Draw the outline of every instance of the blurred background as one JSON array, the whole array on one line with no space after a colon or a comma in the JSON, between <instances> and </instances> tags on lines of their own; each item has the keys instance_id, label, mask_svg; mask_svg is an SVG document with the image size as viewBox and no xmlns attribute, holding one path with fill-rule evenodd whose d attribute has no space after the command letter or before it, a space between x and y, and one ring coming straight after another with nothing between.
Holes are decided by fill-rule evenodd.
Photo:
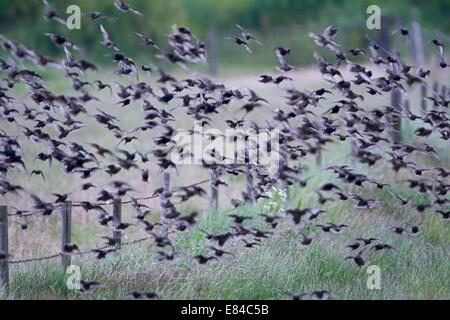
<instances>
[{"instance_id":1,"label":"blurred background","mask_svg":"<svg viewBox=\"0 0 450 320\"><path fill-rule=\"evenodd\" d=\"M88 72L83 80L91 81L98 79L110 84L117 82L125 85L135 81L134 75L120 77L111 71L118 66L111 56L112 49L98 44L102 39L100 24L107 30L112 41L139 66L153 64L161 66L180 80L199 71L209 74L229 88L252 89L270 102L272 106L287 111L284 82L281 86L258 82L260 74L274 74L278 62L273 49L279 46L292 49L287 62L299 68L287 73L299 91L330 87L318 70L312 54L316 51L328 61L335 61L328 49L318 47L309 36L309 32L320 33L331 23L340 29L336 39L344 52L353 47L367 50L366 33L381 43L383 47L400 52L406 63L431 69L432 74L427 84L411 86L402 98L402 103L408 103L415 114L433 106L425 97L447 92L450 79L448 68L440 69L435 47L426 43L438 37L444 44L447 63L450 40L450 0L212 0L125 0L145 16L120 11L113 5L115 0L47 0L63 19L67 19L66 8L74 4L80 6L82 14L97 11L117 21L93 20L86 16L81 18L81 30L70 30L53 20L44 20L45 8L41 0L0 0L0 34L61 62L65 53L43 33L60 33L81 48L81 52L73 52L77 59L87 59L99 66L99 72ZM73 260L83 265L83 271L89 279L107 283L115 290L100 292L95 298L115 298L126 291L142 288L150 280L154 289L164 297L177 299L189 297L214 298L274 298L272 288L278 288L279 284L303 282L306 277L302 272L317 275L316 265L325 266L319 256L333 262L330 273L320 273L321 282L314 283L314 288L329 288L341 298L448 298L447 255L450 234L437 215L430 215L425 222L424 241L415 238L415 253L383 262L387 270L385 283L395 284L388 296L385 290L367 291L363 281L353 288L333 280L346 281L354 276L353 270L343 265L339 253L343 244L337 241L330 248L328 238L303 261L311 261L311 267L299 268L290 257L298 257L297 248L287 247L288 241L274 241L270 251L255 251L254 262L247 274L241 275L248 260L218 274L218 280L201 268L189 275L176 269L149 263L151 253L146 246L117 257L120 264L105 263L99 268L98 262L79 257ZM86 181L75 175L62 174L62 165L55 160L51 168L45 162L35 161L35 156L45 149L45 145L36 145L21 136L25 152L23 159L29 171L39 168L47 180L17 171L8 176L12 182L49 201L54 201L53 192L70 192L74 201L96 201L96 192L80 190L79 186ZM349 204L327 203L323 208L330 212L327 219L351 224L356 232L348 234L347 238L368 234L385 239L381 230L396 223L417 219L417 213L409 207L398 208L390 193L369 185L362 195L383 200L383 204L373 209L373 214L361 214ZM59 270L57 259L51 263L16 264L11 270L14 298L58 298L75 296L65 286L65 275L52 270ZM25 232L18 223L10 224L9 243L15 259L49 255L60 250L60 217L55 214L45 219L35 218L14 221L30 223L30 228ZM309 181L305 188L291 188L289 207L313 207L317 205L316 188L334 178L331 172L320 169L332 164L346 164L351 160L349 143L327 145L325 152L302 160L307 167L301 178ZM164 53L168 51L167 37L173 24L189 27L206 44L207 60L205 64L191 65L189 71L156 58L158 50L144 45L134 32L139 32L153 39ZM122 130L131 130L144 123L140 102L134 101L124 109L118 96L86 86L99 99L85 104L90 116L100 108L119 119ZM245 188L245 177L229 175L224 178L229 187L221 189L219 201L221 211L203 217L201 228L222 232L227 221L224 213L253 214L252 207L233 210L229 200L240 198ZM111 230L98 224L95 215L88 215L81 207L74 207L72 241L84 249L100 247L103 242L99 235L110 236ZM406 198L415 194L403 181L414 176L412 172L405 170L393 175L384 162L371 167L351 162L356 171L392 185L391 191ZM112 150L118 147L116 138L88 115L81 114L76 118L89 126L70 135L70 140L82 144L95 143ZM114 179L131 182L136 191L133 196L149 196L162 184L160 168L151 160L146 166L150 171L149 183L140 182L140 170L122 170ZM55 68L40 69L26 61L25 66L39 73L45 80L45 88L54 92L78 96L63 70ZM427 167L437 166L449 169L450 151L446 142L434 135L427 142L435 147L440 159L419 154L410 159ZM199 166L180 165L177 173L171 173L171 187L183 186L209 178L209 171ZM211 116L215 128L225 127L224 119L245 117L240 102L232 101L223 113ZM148 132L134 132L140 139L119 148L131 153L140 150L145 152L154 148L152 131L150 137ZM252 54L225 37L241 36L236 23L248 29L264 46L250 42ZM419 145L424 141L413 133L422 125L419 121L404 121L401 128L403 141ZM364 108L375 108L390 104L390 94L368 96L363 85L355 91L365 95ZM379 5L382 15L382 30L367 30L367 8L371 5ZM181 212L205 211L209 204L207 196L183 203L179 208ZM193 118L185 116L185 108L174 108L174 128L193 128ZM0 201L11 207L29 209L32 205L29 197L11 195ZM198 254L204 235L197 230L192 241L178 241L183 248L194 248ZM27 94L28 86L18 82L11 94L33 106ZM342 95L330 94L315 111L318 115L330 108ZM261 123L273 116L267 110L250 113L246 119ZM152 209L151 222L159 221L160 213L158 198L145 202ZM112 178L101 170L92 180L98 186L106 187ZM17 124L2 121L0 128L12 135L22 135ZM124 240L135 240L149 235L140 229L124 233ZM390 33L398 27L407 27L411 33L409 40ZM131 206L123 205L123 221L131 221L136 214ZM413 198L413 204L432 203L433 199L427 195L421 194ZM150 82L158 94L161 86L156 71ZM171 108L180 100L174 99L166 106L154 101L159 109ZM352 57L351 61L370 64L365 56ZM401 244L401 237L387 239L397 249ZM0 47L0 57L9 62L10 55ZM244 279L256 278L263 284L259 287ZM381 76L378 66L369 65L375 76ZM59 132L50 126L48 133L55 136ZM350 78L349 71L341 70L346 79ZM280 263L296 269L280 269ZM212 292L198 288L198 282ZM6 74L0 72L1 85ZM285 258L280 258L280 251L287 253ZM142 72L141 81L146 81L146 74ZM132 255L142 260L128 259ZM243 288L237 294L235 288Z\"/></svg>"},{"instance_id":2,"label":"blurred background","mask_svg":"<svg viewBox=\"0 0 450 320\"><path fill-rule=\"evenodd\" d=\"M128 0L130 4L143 13L143 17L128 13L121 13L112 5L114 1L68 0L48 1L51 5L63 18L67 18L66 10L69 5L74 4L80 6L82 13L99 11L105 15L118 18L114 23L106 20L90 21L87 16L82 17L81 30L69 30L56 22L43 20L44 8L41 0L0 0L0 33L18 41L46 55L55 56L61 55L61 51L43 33L50 32L63 34L83 49L82 54L97 63L110 62L104 56L109 50L96 44L102 39L98 24L103 24L113 39L124 52L140 63L148 63L154 52L144 50L134 32L140 32L155 40L163 49L172 24L187 26L204 41L208 50L208 64L201 67L214 74L247 72L253 70L260 70L271 67L277 61L271 49L280 45L291 48L293 53L290 58L291 63L298 66L310 65L313 61L312 52L318 49L308 37L309 32L321 32L328 24L335 24L341 31L338 36L339 43L349 47L364 47L364 33L371 33L376 38L382 38L381 31L366 29L367 7L375 3L382 9L382 31L389 33L397 27L402 26L411 28L413 22L417 21L416 40L420 34L424 46L429 39L437 37L446 43L449 39L450 29L450 0L412 0L408 1L400 0L377 1L371 0L231 0L222 1L202 0L178 0L174 1L160 0ZM243 49L223 37L240 35L235 27L236 23L248 28L264 43L264 47L254 47L254 55L241 55L238 65L234 55ZM416 52L410 48L393 48L417 55L419 60L434 58L434 48L425 47L424 52Z\"/></svg>"}]
</instances>

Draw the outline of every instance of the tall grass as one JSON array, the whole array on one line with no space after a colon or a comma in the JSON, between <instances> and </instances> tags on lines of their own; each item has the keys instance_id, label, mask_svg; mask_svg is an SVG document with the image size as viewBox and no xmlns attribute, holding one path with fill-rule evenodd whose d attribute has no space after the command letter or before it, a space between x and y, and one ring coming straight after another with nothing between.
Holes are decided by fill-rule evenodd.
<instances>
[{"instance_id":1,"label":"tall grass","mask_svg":"<svg viewBox=\"0 0 450 320\"><path fill-rule=\"evenodd\" d=\"M186 252L186 256L170 264L162 264L155 259L155 252L159 250L150 242L123 247L121 251L102 261L96 261L92 255L73 258L72 264L80 266L83 280L97 280L107 287L95 289L89 294L79 294L67 288L66 283L68 276L61 270L58 260L11 266L11 283L8 299L116 299L133 290L154 290L164 299L285 299L290 297L285 292L308 292L319 289L331 290L339 299L448 299L450 293L448 228L447 224L430 214L424 216L424 232L416 237L398 236L386 231L388 227L405 221L413 216L412 210L407 210L398 216L379 207L366 211L357 211L346 203L333 203L328 206L330 214L319 218L318 222L333 221L352 225L348 232L338 235L325 234L310 224L304 231L309 230L320 236L308 247L302 247L299 243L301 239L286 223L282 224L274 236L262 242L262 246L246 249L241 241L234 241L225 248L235 255L218 263L200 266L193 262L188 256L208 253L207 241L199 228L215 233L226 231L231 220L226 214L231 213L254 216L268 210L267 202L254 205L247 205L236 209L203 213L198 227L184 232L184 236L172 235L175 250ZM367 253L363 256L381 269L381 289L370 290L367 286L368 275L365 269L359 270L353 261L343 261L348 254L342 247L358 236L370 236L378 238L396 248L398 252ZM286 204L280 197L277 209L297 206L306 207L315 205L307 190L291 188L292 200ZM328 174L319 174L309 188L326 181ZM249 220L245 225L260 227L262 222Z\"/></svg>"},{"instance_id":2,"label":"tall grass","mask_svg":"<svg viewBox=\"0 0 450 320\"><path fill-rule=\"evenodd\" d=\"M320 234L310 247L304 248L299 245L299 237L285 223L272 238L263 241L263 246L249 249L244 247L242 242L232 242L227 249L236 255L223 262L200 267L185 257L171 264L161 264L155 260L155 247L151 241L123 248L121 252L110 256L103 261L97 261L90 255L73 257L73 263L80 266L83 279L100 281L106 285L106 289L95 289L88 295L79 295L66 287L67 275L61 272L58 259L27 264L11 265L11 285L7 299L115 299L132 290L155 290L163 299L271 299L290 298L284 293L328 289L341 299L448 299L450 285L448 276L450 235L447 223L431 212L420 214L410 207L400 208L398 202L385 189L380 190L367 183L360 187L345 184L345 190L380 200L380 206L362 212L354 208L352 201L327 203L322 207L330 213L318 219L317 223L330 221L350 224L352 229L341 235L325 235L311 225L303 231ZM313 190L326 181L337 181L332 173L315 166L312 158L308 157L301 163L308 167L302 174L301 179L309 178L306 188L290 187L290 199L286 204L280 196L267 209L267 202L244 206L237 209L230 208L229 200L240 196L244 177L226 177L229 188L220 189L220 211L204 213L208 199L196 199L180 206L178 210L188 213L195 210L203 212L199 227L213 233L224 232L231 221L226 215L231 212L242 215L253 215L269 210L276 212L289 208L317 207L317 197ZM59 251L60 217L56 212L50 217L31 220L30 229L25 232L11 222L10 233L10 250L15 259L45 255ZM368 275L351 261L342 261L347 254L341 248L352 239L360 236L374 236L394 246L399 252L385 252L366 255L370 263L380 266L382 283L381 290L369 290L366 285ZM12 174L14 183L25 185L30 191L48 198L48 192L75 190L81 181L77 177L58 174L62 167L56 162L51 168L30 158L25 160L28 168L42 169L46 175L46 184L22 174ZM110 235L110 229L101 227L96 223L95 213L85 213L81 208L74 208L72 240L82 249L102 246L101 235ZM402 181L411 177L411 172L404 170L394 173L385 162L369 168L362 164L351 162L355 172L366 174L378 181L390 183L392 192L405 197L415 193ZM204 235L197 228L185 233L185 237L171 236L177 251L183 251L190 255L208 252ZM408 159L423 165L448 167L450 157L447 146L433 137L427 141L439 152L439 159L416 153ZM138 183L139 172L121 173L115 178L133 182L139 195L147 195L161 184L156 165L150 164L151 184ZM80 134L74 132L73 141L98 143L113 149L114 143L94 122ZM329 144L324 155L323 169L332 164L346 164L350 162L348 144ZM384 231L387 227L408 222L423 222L423 233L415 238L399 237ZM200 168L186 167L179 169L180 175L172 178L173 186L184 185L207 178L207 171ZM318 76L304 79L303 74L296 74L296 85L309 89L323 85ZM412 135L418 124L408 122L403 127L404 140L419 145L424 142ZM112 114L124 113L123 109L114 105L115 99L104 93L100 97ZM139 112L127 112L122 122L131 128L141 123ZM30 201L19 197L11 197L5 200L8 205L29 209ZM275 103L280 100L277 88L263 90L262 95ZM94 194L76 191L72 196L76 200L95 200ZM159 219L158 202L149 201L153 214L148 218L155 222ZM129 206L123 206L123 221L131 221L135 214ZM147 235L140 231L125 232L125 240L132 240ZM428 195L419 194L411 201L415 204L433 201ZM100 186L110 181L110 177L97 175L93 181ZM147 151L152 146L144 139L135 144ZM36 154L39 148L27 143L28 154ZM181 121L176 124L188 129L192 124ZM261 223L251 220L245 224L261 227ZM61 86L60 91L68 90L63 85L52 82L52 86ZM247 87L248 79L241 80L239 85ZM370 100L366 104L373 105L384 102ZM265 115L257 113L255 121L263 119ZM412 107L417 109L417 101L412 101ZM89 113L95 112L93 106L89 106ZM230 105L230 112L238 106Z\"/></svg>"}]
</instances>

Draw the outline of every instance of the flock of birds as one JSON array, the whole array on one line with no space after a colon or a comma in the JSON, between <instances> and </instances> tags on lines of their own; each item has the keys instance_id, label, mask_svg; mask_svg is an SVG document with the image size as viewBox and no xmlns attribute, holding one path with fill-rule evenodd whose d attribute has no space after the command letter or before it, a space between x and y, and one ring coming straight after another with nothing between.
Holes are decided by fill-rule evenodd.
<instances>
[{"instance_id":1,"label":"flock of birds","mask_svg":"<svg viewBox=\"0 0 450 320\"><path fill-rule=\"evenodd\" d=\"M283 99L288 111L272 107L269 101L250 89L230 88L205 76L195 76L181 80L154 64L137 66L131 57L122 52L101 23L99 36L101 45L111 50L110 57L116 68L113 74L122 79L128 79L128 86L100 79L90 82L83 77L89 72L98 72L97 66L90 61L76 58L76 52L81 49L63 35L46 33L50 40L64 52L65 58L59 62L0 34L1 47L10 55L7 60L0 59L0 71L4 75L0 89L0 123L8 123L18 130L18 136L0 128L0 194L31 198L32 209L15 208L14 219L24 230L29 227L21 218L31 215L50 216L65 201L71 198L71 193L51 193L50 200L41 198L9 179L10 173L20 170L31 177L38 174L45 181L44 171L27 168L24 161L23 141L27 140L40 147L41 152L33 156L35 161L46 162L50 168L54 160L62 165L64 174L79 176L84 182L76 190L98 192L97 202L83 201L79 203L84 210L97 212L98 224L119 231L140 227L152 237L154 245L158 248L157 261L172 262L182 257L190 257L187 253L175 251L169 232L157 232L163 225L145 220L151 215L151 208L132 195L136 191L131 184L114 178L119 172L131 170L140 172L141 180L148 183L150 175L146 163L156 163L162 171L177 168L169 156L174 149L185 157L190 155L172 139L176 131L170 124L176 121L174 109L185 109L186 116L199 122L205 127L213 125L211 117L217 114L223 117L238 112L246 113L241 119L225 119L228 128L240 128L247 125L258 131L262 129L280 129L279 143L281 160L277 174L269 175L258 165L223 164L224 156L215 150L211 153L218 163L202 165L216 174L215 187L228 186L221 178L227 175L245 175L253 181L239 199L232 199L232 206L238 207L247 202L268 198L266 191L273 186L288 185L306 186L308 180L299 178L304 168L301 164L304 157L322 151L328 143L351 141L353 150L353 159L370 167L379 162L394 172L409 171L413 177L403 182L417 194L430 194L434 200L432 204L414 204L413 209L419 212L440 215L443 221L449 221L448 200L446 196L450 186L447 182L450 171L441 167L422 167L406 158L417 153L439 157L434 147L425 142L433 135L446 142L450 136L449 119L447 109L450 96L434 92L428 99L434 107L420 115L407 110L400 112L390 104L369 110L364 104L364 96L354 91L356 87L366 86L368 95L379 95L395 90L403 91L415 84L424 84L432 71L406 64L398 54L388 51L367 35L371 52L356 48L344 52L335 40L338 30L335 26L328 26L322 34L309 34L316 44L331 51L337 60L331 64L318 54L314 55L323 78L331 87L310 91L296 89L294 80L285 74L296 68L288 63L290 48L276 47L274 53L279 62L277 75L261 75L260 82L266 85L285 83ZM261 214L252 216L228 215L232 220L227 232L216 234L203 230L211 254L191 256L200 266L235 256L225 248L231 241L239 241L246 248L261 246L264 239L272 237L286 220L297 233L301 246L309 246L317 237L301 231L308 224L322 233L339 234L351 227L346 224L326 222L314 224L316 219L328 213L320 208L292 208L278 214ZM327 182L315 190L320 205L333 201L353 201L355 209L366 210L379 204L379 200L343 190L344 184L362 187L369 183L380 189L391 187L387 183L357 172L350 165L334 165L325 169L333 172L341 183ZM168 46L160 46L143 34L135 32L142 45L157 51L156 58L190 71L188 64L206 61L205 44L186 27L173 26L168 38ZM189 214L178 211L176 206L194 197L206 195L205 190L199 186L188 186L169 191L159 187L154 193L163 207L168 230L183 231L196 225L200 215L197 211ZM100 100L89 88L109 91L123 109L142 103L143 123L131 130L122 130L120 119L108 113L108 107L97 107L93 113L87 105L99 105ZM344 247L353 253L345 258L361 269L368 264L366 253L385 250L396 252L395 248L379 239L368 236L358 238ZM96 143L83 144L70 139L72 134L91 125L79 120L82 114L94 119L117 144L114 150ZM383 135L389 125L389 117L403 118L422 124L414 133L421 139L419 145L396 141ZM41 69L51 67L63 73L73 86L75 95L57 94L47 89L45 80L37 71L25 68L24 61ZM100 202L130 197L136 222L116 223ZM139 134L160 133L153 136L154 148L148 151L127 151L121 147L140 139ZM253 43L263 46L249 31L237 24L240 36L228 38L251 53ZM407 236L417 236L421 231L420 223L393 226L386 231ZM104 236L106 248L94 249L98 260L116 252L118 239ZM263 108L270 111L273 117L262 126L245 117ZM342 96L325 112L317 115L314 110L331 92ZM307 294L292 294L292 298L326 299L334 295L324 289ZM361 55L385 74L376 78L367 66L354 62L353 58ZM441 68L447 67L444 57L444 44L436 39L430 42L436 49ZM65 23L47 1L43 0L46 10L45 19ZM139 15L143 14L122 0L115 0L114 5L121 11ZM141 300L159 298L155 292L131 292L125 296ZM27 88L27 99L18 99L9 95L18 84ZM113 180L105 186L94 185L92 178L104 172ZM413 196L404 198L390 191L399 206L411 206ZM79 291L85 293L102 284L83 280ZM98 12L84 14L92 20L116 21ZM259 228L246 226L246 220L255 220L259 218L265 227ZM409 30L402 28L393 32L408 42ZM345 79L339 68L344 64L353 78ZM80 249L73 242L64 248L67 254ZM139 81L139 69L147 75L149 81ZM232 101L241 107L231 112L227 107ZM159 76L154 87L149 83L155 71ZM9 258L10 254L0 251L0 260ZM177 106L170 108L167 104L178 100Z\"/></svg>"}]
</instances>

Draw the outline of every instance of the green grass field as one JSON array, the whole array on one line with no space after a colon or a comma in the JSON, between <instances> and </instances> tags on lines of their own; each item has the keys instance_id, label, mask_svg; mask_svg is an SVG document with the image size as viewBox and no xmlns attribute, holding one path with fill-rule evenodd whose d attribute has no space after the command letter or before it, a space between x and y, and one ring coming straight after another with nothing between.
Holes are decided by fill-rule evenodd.
<instances>
[{"instance_id":1,"label":"green grass field","mask_svg":"<svg viewBox=\"0 0 450 320\"><path fill-rule=\"evenodd\" d=\"M450 284L448 275L449 257L449 234L446 225L435 216L426 216L423 233L414 238L387 233L384 229L400 222L415 218L408 212L389 212L389 206L368 211L356 212L347 205L332 204L329 210L330 214L319 221L332 221L350 224L352 228L342 235L321 234L309 247L302 247L299 243L299 237L285 225L281 226L276 236L263 242L261 247L247 248L240 242L233 242L226 248L236 255L220 263L212 263L204 267L199 266L190 260L183 258L170 264L162 264L155 260L155 247L148 242L124 247L121 252L108 257L105 261L96 261L92 256L74 257L72 264L80 266L83 279L95 280L105 284L107 288L99 288L86 295L78 294L66 288L67 275L62 271L58 260L20 265L13 265L11 269L12 278L9 299L115 299L133 290L154 290L164 299L285 299L290 298L285 292L309 292L319 289L328 289L340 299L448 299ZM342 248L357 236L374 236L395 247L399 252L372 253L367 255L371 265L378 265L381 270L381 289L369 290L367 286L368 275L365 269L361 270L351 261L342 261L347 254ZM230 212L251 216L261 212L267 212L263 204L222 212L207 212L203 214L200 225L202 229L212 232L225 231L224 226L231 221L225 214ZM186 237L174 236L176 251L183 251L189 254L206 254L204 234L196 229L185 233ZM308 190L292 189L293 198L303 207L314 203L308 195ZM383 194L384 199L389 205L389 195ZM313 182L320 182L321 176ZM281 201L277 205L285 207Z\"/></svg>"},{"instance_id":2,"label":"green grass field","mask_svg":"<svg viewBox=\"0 0 450 320\"><path fill-rule=\"evenodd\" d=\"M59 259L12 266L9 299L115 299L132 290L154 290L164 299L288 299L286 292L309 292L319 289L331 290L339 299L449 299L450 280L448 276L450 235L447 224L431 213L418 214L411 208L400 209L388 192L364 187L363 194L374 196L381 200L382 206L365 211L355 210L349 202L328 204L324 207L330 214L319 218L317 223L328 221L350 224L351 228L348 232L338 235L325 234L311 225L306 226L305 232L313 232L320 236L308 247L301 247L299 236L286 224L282 225L273 238L264 240L261 247L245 248L242 242L236 241L225 248L236 255L220 263L212 263L202 268L188 259L183 258L170 264L161 264L155 258L157 248L148 241L122 248L121 252L110 256L105 261L96 261L93 255L74 256L72 264L80 266L82 279L95 280L105 284L107 288L99 288L86 295L76 293L66 288L67 275L61 270ZM317 206L316 197L312 191L331 177L331 173L311 167L303 176L313 176L306 188L290 187L290 200L286 203L280 195L270 202L260 202L256 206L248 205L241 208L203 213L199 227L207 231L216 233L224 231L231 220L225 215L231 213L254 216L258 213L274 213L287 208ZM367 286L368 275L365 269L359 270L353 261L343 261L348 254L342 247L358 236L374 236L395 247L399 252L378 252L365 255L371 264L381 268L381 289L369 290ZM176 251L182 251L190 255L207 253L205 235L196 228L173 236ZM423 221L423 232L415 237L399 236L384 230L390 226L404 223ZM89 220L82 223L76 220L73 235L75 243L98 244L89 234L94 231L94 222ZM50 232L50 239L58 236L58 221L49 221L43 236ZM403 196L411 195L411 191L398 183L391 190ZM380 178L389 179L380 167L370 171ZM186 212L203 207L192 205L183 208ZM414 203L423 203L425 196L414 198ZM250 221L247 225L261 226ZM398 175L393 181L404 178ZM38 249L35 254L44 252Z\"/></svg>"},{"instance_id":3,"label":"green grass field","mask_svg":"<svg viewBox=\"0 0 450 320\"><path fill-rule=\"evenodd\" d=\"M155 258L157 249L151 240L123 247L120 253L109 255L106 260L96 261L93 254L72 257L72 264L80 266L82 279L101 282L106 288L93 289L92 293L81 295L66 287L67 276L61 269L59 258L47 261L10 265L10 292L1 295L7 299L116 299L133 290L153 290L163 299L290 299L286 292L309 292L320 289L330 290L338 299L448 299L450 295L449 259L450 235L447 222L441 221L438 215L431 212L419 213L411 207L404 208L386 191L365 184L361 187L342 185L344 189L381 200L380 205L364 211L354 208L352 201L327 203L323 206L330 214L317 218L313 223L332 222L349 224L352 228L340 235L326 234L308 224L303 232L319 235L308 248L300 245L301 238L287 224L283 224L270 239L263 240L262 246L247 249L241 241L234 241L225 248L235 255L219 263L212 262L201 268L185 256L170 264L161 264ZM317 167L310 156L303 162L308 168L302 175L302 179L312 177L305 188L290 187L288 202L278 196L272 202L260 201L256 204L233 209L230 205L230 198L238 198L244 187L244 177L227 177L228 188L220 188L220 208L216 213L208 210L208 199L194 199L178 207L183 212L201 211L199 227L210 232L226 231L231 219L225 215L232 213L255 216L259 213L274 213L293 208L319 207L314 189L331 180L336 181L334 175L323 169L332 164L352 164L356 171L392 185L391 191L406 197L414 193L401 181L410 177L411 173L403 170L395 174L381 162L370 169L352 161L348 144L335 144L324 151L322 168ZM15 259L42 256L59 252L60 222L58 213L48 218L31 219L30 230L24 231L14 223L10 224L10 251ZM381 290L368 290L366 268L359 270L353 261L343 261L348 254L343 248L355 238L361 236L378 238L396 248L398 252L367 252L363 256L381 269ZM74 190L82 181L76 177L60 174L61 167L56 162L51 169L45 164L26 159L27 168L41 168L47 176L45 185L36 175L30 179L25 174L14 174L12 181L24 185L37 195ZM110 228L102 228L96 222L95 213L85 213L81 208L74 208L72 241L84 249L102 246L101 235L110 235ZM176 250L185 252L188 256L208 252L204 234L197 228L170 236ZM139 172L121 173L115 178L132 182L139 196L151 194L161 184L160 175L155 164L150 164L151 175L150 184L139 183ZM117 142L110 140L98 126L90 126L70 137L72 141L101 143L105 147L113 148ZM179 167L179 175L172 174L172 186L181 186L208 178L207 170L191 166ZM102 93L102 104L113 114L120 115L124 127L131 128L140 123L141 111L131 112L114 105L108 94ZM437 148L440 158L436 159L419 155L409 158L417 163L448 168L450 157L447 145L433 138L428 142ZM414 223L423 222L423 232L415 237L399 236L384 229L407 222ZM324 86L319 76L304 78L303 71L297 76L304 81L295 86L310 89ZM403 138L410 143L420 144L424 142L411 134L418 125L408 123L403 125ZM24 198L12 196L6 199L6 205L26 208L32 205ZM275 105L279 103L280 89L274 87L261 93ZM124 234L124 241L134 240L147 236L145 232L135 229ZM151 221L158 221L160 213L157 200L146 201L152 210ZM75 191L73 201L95 199L95 194ZM135 215L130 206L123 207L123 221L129 221ZM249 86L259 78L254 76L237 80L237 85ZM413 204L433 201L429 196L420 194L413 199ZM135 144L146 150L150 149L149 139L143 138ZM96 184L101 185L109 181L109 176L95 176ZM66 91L67 87L59 83L50 83L54 90ZM387 102L385 97L365 103L371 106ZM177 127L191 128L192 122L177 122ZM33 155L40 148L29 144L27 150ZM246 225L262 226L258 222L249 221ZM225 79L225 82L236 83L236 79Z\"/></svg>"}]
</instances>

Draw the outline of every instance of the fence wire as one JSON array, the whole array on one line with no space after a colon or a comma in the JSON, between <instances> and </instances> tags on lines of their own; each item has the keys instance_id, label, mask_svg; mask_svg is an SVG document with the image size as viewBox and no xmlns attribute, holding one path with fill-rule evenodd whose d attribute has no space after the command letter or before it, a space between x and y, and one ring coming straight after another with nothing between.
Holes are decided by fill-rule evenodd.
<instances>
[{"instance_id":1,"label":"fence wire","mask_svg":"<svg viewBox=\"0 0 450 320\"><path fill-rule=\"evenodd\" d=\"M180 189L186 188L193 187L210 181L210 179L206 179L196 183L185 186L179 187L174 188L172 192L176 192L182 190ZM8 214L8 217L25 217L34 216L42 214L41 210L36 212L34 212L23 214ZM153 195L151 196L142 197L138 198L134 198L135 200L140 201L153 199L158 197L158 195ZM93 206L106 206L113 205L113 202L105 202L101 203L92 203ZM83 201L73 201L72 207L82 207L83 205ZM121 204L128 204L133 202L133 200L129 200L125 201L121 201ZM59 204L54 207L54 209L62 208L62 204Z\"/></svg>"},{"instance_id":2,"label":"fence wire","mask_svg":"<svg viewBox=\"0 0 450 320\"><path fill-rule=\"evenodd\" d=\"M107 249L113 246L105 246L98 248L85 250L81 251L77 251L69 254L67 252L66 254L62 252L40 257L31 258L16 260L8 260L8 264L17 264L35 262L53 259L63 256L63 255L78 256L91 253L95 253L94 250L100 250ZM178 187L173 188L173 192L179 191L182 189L196 186L210 181L210 179L206 179L186 186ZM123 246L130 245L142 242L151 238L150 236L122 243L120 244ZM9 217L24 217L36 215L41 214L41 212L34 212L27 214L8 214ZM134 199L138 201L153 199L158 197L158 195L149 196L138 198ZM114 202L107 202L103 203L97 203L94 205L99 206L112 205ZM125 201L121 201L121 204L128 204L133 202L133 200L129 200ZM80 202L76 202L71 206L78 207L82 206ZM55 209L60 207L63 205L59 204Z\"/></svg>"},{"instance_id":3,"label":"fence wire","mask_svg":"<svg viewBox=\"0 0 450 320\"><path fill-rule=\"evenodd\" d=\"M31 258L16 260L9 260L8 263L11 264L19 264L23 263L36 262L46 260L48 260L60 257L64 255L75 256L79 256L91 253L97 253L93 250L103 250L114 246L105 246L103 247L95 248L93 249L89 249L81 251L77 251L73 253L67 254L69 253L62 253L62 252L46 256L39 257L35 258ZM124 242L121 243L122 246L132 245L138 243L148 240L152 238L150 235L146 237L130 241Z\"/></svg>"}]
</instances>

